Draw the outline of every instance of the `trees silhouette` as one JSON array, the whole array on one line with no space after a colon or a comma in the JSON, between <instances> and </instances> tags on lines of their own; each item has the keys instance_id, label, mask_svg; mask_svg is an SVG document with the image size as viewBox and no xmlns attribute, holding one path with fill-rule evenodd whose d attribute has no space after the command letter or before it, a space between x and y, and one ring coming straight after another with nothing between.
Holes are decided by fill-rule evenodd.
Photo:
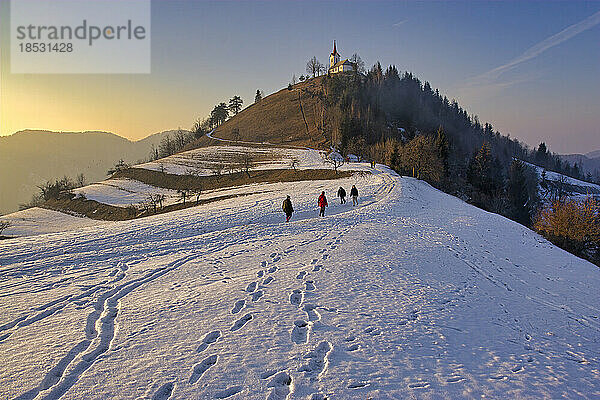
<instances>
[{"instance_id":1,"label":"trees silhouette","mask_svg":"<svg viewBox=\"0 0 600 400\"><path fill-rule=\"evenodd\" d=\"M306 67L306 72L312 75L313 78L320 75L324 69L324 65L319 62L316 57L317 56L314 56L307 62Z\"/></svg>"},{"instance_id":2,"label":"trees silhouette","mask_svg":"<svg viewBox=\"0 0 600 400\"><path fill-rule=\"evenodd\" d=\"M238 114L242 107L243 101L240 97L236 95L229 100L229 104L228 109L229 111L233 112L234 116Z\"/></svg>"},{"instance_id":3,"label":"trees silhouette","mask_svg":"<svg viewBox=\"0 0 600 400\"><path fill-rule=\"evenodd\" d=\"M255 99L254 101L255 103L259 103L262 99L263 95L262 91L259 89L258 88L255 95Z\"/></svg>"},{"instance_id":4,"label":"trees silhouette","mask_svg":"<svg viewBox=\"0 0 600 400\"><path fill-rule=\"evenodd\" d=\"M354 65L356 71L360 73L365 73L366 71L365 64L364 62L358 54L359 53L355 53L350 57L349 61Z\"/></svg>"},{"instance_id":5,"label":"trees silhouette","mask_svg":"<svg viewBox=\"0 0 600 400\"><path fill-rule=\"evenodd\" d=\"M537 175L533 169L525 165L522 161L516 159L511 162L509 170L506 190L509 206L508 214L514 220L528 227L531 223L532 214L536 209L539 202L537 191L538 182Z\"/></svg>"},{"instance_id":6,"label":"trees silhouette","mask_svg":"<svg viewBox=\"0 0 600 400\"><path fill-rule=\"evenodd\" d=\"M215 106L211 112L211 118L213 121L215 126L218 126L225 122L229 116L229 113L228 106L223 102Z\"/></svg>"}]
</instances>

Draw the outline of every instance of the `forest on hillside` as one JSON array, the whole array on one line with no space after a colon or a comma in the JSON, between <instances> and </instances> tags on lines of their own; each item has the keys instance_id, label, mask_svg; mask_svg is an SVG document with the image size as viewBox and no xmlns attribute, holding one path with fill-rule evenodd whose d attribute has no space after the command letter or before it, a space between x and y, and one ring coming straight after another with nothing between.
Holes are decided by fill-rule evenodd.
<instances>
[{"instance_id":1,"label":"forest on hillside","mask_svg":"<svg viewBox=\"0 0 600 400\"><path fill-rule=\"evenodd\" d=\"M596 262L600 261L600 224L597 202L592 198L581 204L570 202L558 191L550 206L541 202L538 193L539 177L528 162L573 178L600 182L600 177L584 176L579 166L564 162L559 155L551 153L544 142L533 148L508 135L503 135L489 123L481 123L476 115L471 115L454 100L450 100L427 82L422 82L410 72L400 73L394 65L383 70L379 62L368 71L323 76L320 89L303 88L303 95L317 100L320 107L319 120L315 122L318 131L324 136L344 155L353 154L364 159L372 159L389 166L404 175L418 177L445 191L486 210L500 214L533 228L568 250ZM575 231L569 227L569 221L582 221ZM561 212L566 215L562 220L557 217Z\"/></svg>"}]
</instances>

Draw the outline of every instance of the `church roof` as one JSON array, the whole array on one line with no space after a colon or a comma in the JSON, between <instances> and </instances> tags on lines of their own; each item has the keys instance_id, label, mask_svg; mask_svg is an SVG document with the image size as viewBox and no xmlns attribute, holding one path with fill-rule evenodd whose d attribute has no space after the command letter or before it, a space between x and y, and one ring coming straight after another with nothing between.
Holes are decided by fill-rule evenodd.
<instances>
[{"instance_id":1,"label":"church roof","mask_svg":"<svg viewBox=\"0 0 600 400\"><path fill-rule=\"evenodd\" d=\"M353 66L353 63L352 63L347 59L343 60L342 60L334 64L331 68L340 67L338 66L346 65Z\"/></svg>"}]
</instances>

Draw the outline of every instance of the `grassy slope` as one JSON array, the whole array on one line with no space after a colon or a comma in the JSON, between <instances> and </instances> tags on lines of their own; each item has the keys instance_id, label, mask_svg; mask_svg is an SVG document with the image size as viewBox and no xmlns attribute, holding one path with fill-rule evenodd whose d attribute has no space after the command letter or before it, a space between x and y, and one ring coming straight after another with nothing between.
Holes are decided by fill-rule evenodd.
<instances>
[{"instance_id":1,"label":"grassy slope","mask_svg":"<svg viewBox=\"0 0 600 400\"><path fill-rule=\"evenodd\" d=\"M215 131L214 136L225 139L232 139L232 132L235 128L239 129L240 140L256 142L266 142L291 145L301 145L316 148L326 148L327 141L318 131L316 125L316 116L318 111L316 99L307 93L320 90L323 77L318 77L305 82L294 85L292 91L285 88L264 98L260 102L249 106L220 126ZM202 147L214 143L206 139L200 139L187 148ZM302 93L301 100L307 124L309 129L307 134L306 129L300 108L298 93Z\"/></svg>"}]
</instances>

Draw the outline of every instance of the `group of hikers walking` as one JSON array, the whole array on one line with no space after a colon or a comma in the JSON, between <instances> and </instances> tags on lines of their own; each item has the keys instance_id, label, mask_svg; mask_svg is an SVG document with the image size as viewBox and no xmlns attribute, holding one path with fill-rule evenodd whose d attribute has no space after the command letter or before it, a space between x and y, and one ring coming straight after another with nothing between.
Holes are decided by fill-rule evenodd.
<instances>
[{"instance_id":1,"label":"group of hikers walking","mask_svg":"<svg viewBox=\"0 0 600 400\"><path fill-rule=\"evenodd\" d=\"M286 222L290 222L289 221L294 211L291 200L289 194L283 202L282 209L286 216ZM327 199L324 191L323 190L318 198L317 203L319 210L319 216L324 218L325 214L325 209L328 205ZM353 206L358 205L358 191L355 185L353 185L350 191L350 196L353 202ZM346 204L346 192L344 188L340 186L338 190L337 195L340 199L341 204Z\"/></svg>"}]
</instances>

